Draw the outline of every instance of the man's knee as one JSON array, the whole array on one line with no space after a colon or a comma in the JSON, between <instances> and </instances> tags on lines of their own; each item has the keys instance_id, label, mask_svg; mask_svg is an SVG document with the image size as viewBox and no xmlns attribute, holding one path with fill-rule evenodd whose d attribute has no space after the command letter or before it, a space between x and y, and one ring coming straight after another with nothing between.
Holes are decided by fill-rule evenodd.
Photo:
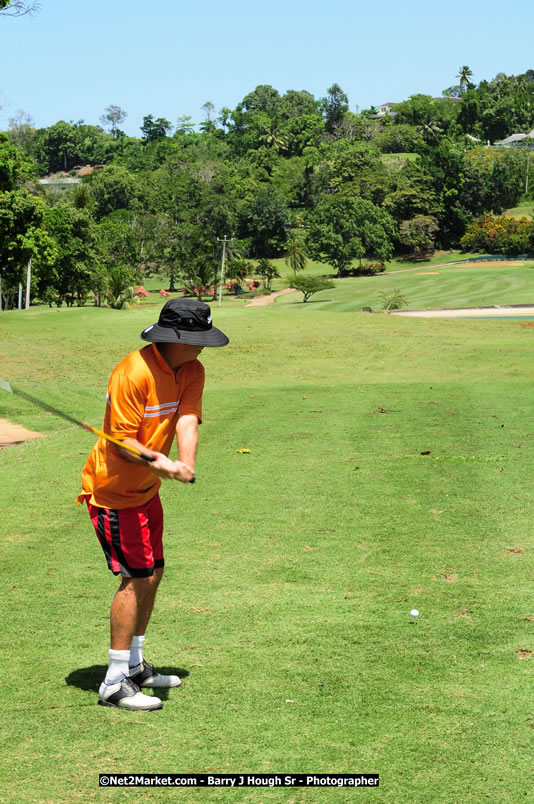
<instances>
[{"instance_id":1,"label":"man's knee","mask_svg":"<svg viewBox=\"0 0 534 804\"><path fill-rule=\"evenodd\" d=\"M134 595L138 600L142 600L146 595L154 582L154 576L140 578L136 577L123 577L119 591Z\"/></svg>"}]
</instances>

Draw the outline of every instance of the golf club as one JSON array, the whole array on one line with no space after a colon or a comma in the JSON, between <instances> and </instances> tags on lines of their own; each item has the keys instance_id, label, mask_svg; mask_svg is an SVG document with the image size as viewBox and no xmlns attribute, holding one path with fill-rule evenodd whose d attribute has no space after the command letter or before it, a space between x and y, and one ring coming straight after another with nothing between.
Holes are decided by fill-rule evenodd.
<instances>
[{"instance_id":1,"label":"golf club","mask_svg":"<svg viewBox=\"0 0 534 804\"><path fill-rule=\"evenodd\" d=\"M109 435L102 431L74 418L68 414L37 398L19 389L14 387L4 379L0 378L0 389L16 395L54 415L72 423L125 449L149 462L153 462L157 458L150 456L131 446L124 444L124 442ZM190 483L195 483L195 478L191 479Z\"/></svg>"}]
</instances>

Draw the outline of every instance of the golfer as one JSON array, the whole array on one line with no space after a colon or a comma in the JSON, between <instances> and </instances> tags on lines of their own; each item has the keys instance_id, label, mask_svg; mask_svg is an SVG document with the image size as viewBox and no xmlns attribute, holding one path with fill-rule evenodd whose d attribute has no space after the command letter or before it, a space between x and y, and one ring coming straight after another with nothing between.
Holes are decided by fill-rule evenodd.
<instances>
[{"instance_id":1,"label":"golfer","mask_svg":"<svg viewBox=\"0 0 534 804\"><path fill-rule=\"evenodd\" d=\"M99 690L99 704L133 710L162 709L161 699L141 693L140 687L165 688L180 686L179 676L159 674L143 657L145 633L151 614L157 589L164 572L163 533L163 514L158 492L162 478L188 483L194 482L198 426L202 419L202 396L204 384L204 368L197 358L204 347L220 347L228 344L228 337L212 325L209 305L195 300L173 298L162 307L158 323L147 327L141 334L141 338L152 343L130 354L113 370L108 386L103 431L135 448L152 460L148 460L100 438L95 445L82 471L82 490L76 502L85 501L110 570L121 577L121 584L112 602L110 619L111 635L108 670ZM176 434L178 461L167 457Z\"/></svg>"}]
</instances>

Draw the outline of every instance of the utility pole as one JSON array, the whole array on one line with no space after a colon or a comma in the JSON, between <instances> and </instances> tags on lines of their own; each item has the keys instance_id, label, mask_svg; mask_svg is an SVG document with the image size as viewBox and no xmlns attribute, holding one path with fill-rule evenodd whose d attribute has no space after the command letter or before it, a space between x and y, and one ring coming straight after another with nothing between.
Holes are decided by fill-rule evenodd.
<instances>
[{"instance_id":1,"label":"utility pole","mask_svg":"<svg viewBox=\"0 0 534 804\"><path fill-rule=\"evenodd\" d=\"M25 308L27 311L30 307L30 296L31 274L32 262L31 257L28 262L27 271L26 293L25 304Z\"/></svg>"},{"instance_id":2,"label":"utility pole","mask_svg":"<svg viewBox=\"0 0 534 804\"><path fill-rule=\"evenodd\" d=\"M218 242L223 242L223 248L221 268L221 276L219 288L218 306L221 306L222 302L222 289L224 281L225 260L226 246L227 243L233 241L233 238L228 239L226 234L224 238L217 238Z\"/></svg>"}]
</instances>

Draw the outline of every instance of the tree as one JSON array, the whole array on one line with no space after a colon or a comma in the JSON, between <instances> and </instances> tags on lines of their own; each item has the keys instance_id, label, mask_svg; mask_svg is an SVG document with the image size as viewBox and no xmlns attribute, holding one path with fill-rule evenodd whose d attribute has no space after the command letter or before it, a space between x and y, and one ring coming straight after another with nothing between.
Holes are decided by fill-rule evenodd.
<instances>
[{"instance_id":1,"label":"tree","mask_svg":"<svg viewBox=\"0 0 534 804\"><path fill-rule=\"evenodd\" d=\"M276 121L271 121L270 125L263 135L259 136L259 140L265 144L268 148L272 148L275 152L287 150L288 142L287 138L280 130Z\"/></svg>"},{"instance_id":2,"label":"tree","mask_svg":"<svg viewBox=\"0 0 534 804\"><path fill-rule=\"evenodd\" d=\"M73 166L81 161L79 151L79 137L75 126L64 121L60 121L46 129L41 129L37 132L34 146L36 158L45 174L62 170L69 171Z\"/></svg>"},{"instance_id":3,"label":"tree","mask_svg":"<svg viewBox=\"0 0 534 804\"><path fill-rule=\"evenodd\" d=\"M89 182L90 189L95 205L95 216L99 219L119 209L130 209L134 206L137 193L137 182L135 177L125 168L119 165L109 165L92 175Z\"/></svg>"},{"instance_id":4,"label":"tree","mask_svg":"<svg viewBox=\"0 0 534 804\"><path fill-rule=\"evenodd\" d=\"M119 135L119 125L123 123L127 116L127 113L118 106L114 105L111 105L105 108L104 114L99 118L103 126L109 125L111 128L111 132L113 139L117 139Z\"/></svg>"},{"instance_id":5,"label":"tree","mask_svg":"<svg viewBox=\"0 0 534 804\"><path fill-rule=\"evenodd\" d=\"M128 220L128 212L121 210L104 218L97 226L97 236L102 262L107 266L120 265L137 266L139 261L136 233Z\"/></svg>"},{"instance_id":6,"label":"tree","mask_svg":"<svg viewBox=\"0 0 534 804\"><path fill-rule=\"evenodd\" d=\"M226 268L225 275L227 279L235 280L237 287L240 287L242 282L252 273L253 266L252 263L241 257L237 257L228 261L226 264Z\"/></svg>"},{"instance_id":7,"label":"tree","mask_svg":"<svg viewBox=\"0 0 534 804\"><path fill-rule=\"evenodd\" d=\"M207 133L212 132L216 130L216 125L214 120L212 119L215 108L214 104L210 101L206 101L201 107L204 113L204 120L202 124L201 122L200 128L203 133Z\"/></svg>"},{"instance_id":8,"label":"tree","mask_svg":"<svg viewBox=\"0 0 534 804\"><path fill-rule=\"evenodd\" d=\"M308 222L307 244L309 254L312 258L330 263L337 268L337 276L342 277L355 258L360 260L364 257L376 258L383 262L391 258L393 251L393 241L396 236L396 223L389 214L369 201L359 198L334 196L326 198L320 202L310 216Z\"/></svg>"},{"instance_id":9,"label":"tree","mask_svg":"<svg viewBox=\"0 0 534 804\"><path fill-rule=\"evenodd\" d=\"M305 269L307 262L307 257L305 247L302 238L293 235L286 245L286 249L287 249L285 261L287 265L291 267L295 276L298 271L302 271Z\"/></svg>"},{"instance_id":10,"label":"tree","mask_svg":"<svg viewBox=\"0 0 534 804\"><path fill-rule=\"evenodd\" d=\"M228 107L222 107L219 113L217 120L220 124L223 130L226 130L228 127L232 112Z\"/></svg>"},{"instance_id":11,"label":"tree","mask_svg":"<svg viewBox=\"0 0 534 804\"><path fill-rule=\"evenodd\" d=\"M74 299L83 304L91 285L91 275L97 264L97 250L96 227L89 213L82 209L77 209L67 202L60 202L50 209L46 210L45 221L47 231L54 239L57 249L57 255L54 264L55 277L52 282L40 282L39 287L40 294L51 283L61 298L64 298L70 305Z\"/></svg>"},{"instance_id":12,"label":"tree","mask_svg":"<svg viewBox=\"0 0 534 804\"><path fill-rule=\"evenodd\" d=\"M245 211L245 218L242 222L242 237L250 236L252 256L264 257L276 256L282 249L287 240L290 230L290 216L284 199L269 185L258 192Z\"/></svg>"},{"instance_id":13,"label":"tree","mask_svg":"<svg viewBox=\"0 0 534 804\"><path fill-rule=\"evenodd\" d=\"M459 83L460 89L462 93L467 89L474 87L474 85L471 81L472 75L473 75L472 71L468 66L464 65L459 70L457 77L459 79Z\"/></svg>"},{"instance_id":14,"label":"tree","mask_svg":"<svg viewBox=\"0 0 534 804\"><path fill-rule=\"evenodd\" d=\"M324 101L324 111L326 130L331 134L335 133L336 128L341 122L344 115L349 109L348 102L348 97L336 82L327 91L328 96Z\"/></svg>"},{"instance_id":15,"label":"tree","mask_svg":"<svg viewBox=\"0 0 534 804\"><path fill-rule=\"evenodd\" d=\"M301 277L296 277L287 285L303 293L303 303L306 303L311 296L317 292L329 289L334 288L335 284L331 281L319 277L305 276L299 276Z\"/></svg>"},{"instance_id":16,"label":"tree","mask_svg":"<svg viewBox=\"0 0 534 804\"><path fill-rule=\"evenodd\" d=\"M2 270L2 295L9 306L10 296L14 296L19 283L24 281L27 263L31 257L33 263L32 286L32 296L35 292L38 278L50 277L57 252L55 240L44 225L45 205L42 199L21 188L17 188L10 191L0 192L0 266Z\"/></svg>"},{"instance_id":17,"label":"tree","mask_svg":"<svg viewBox=\"0 0 534 804\"><path fill-rule=\"evenodd\" d=\"M115 265L108 271L107 294L107 301L109 306L114 309L128 309L129 305L129 300L134 297L134 287L135 277L129 266L119 265Z\"/></svg>"},{"instance_id":18,"label":"tree","mask_svg":"<svg viewBox=\"0 0 534 804\"><path fill-rule=\"evenodd\" d=\"M25 111L18 109L14 117L9 119L8 130L11 141L19 148L28 153L36 131L33 118Z\"/></svg>"},{"instance_id":19,"label":"tree","mask_svg":"<svg viewBox=\"0 0 534 804\"><path fill-rule=\"evenodd\" d=\"M164 118L158 118L154 120L153 115L148 115L143 117L143 126L141 126L141 130L143 133L143 138L146 143L167 137L172 127L172 123Z\"/></svg>"},{"instance_id":20,"label":"tree","mask_svg":"<svg viewBox=\"0 0 534 804\"><path fill-rule=\"evenodd\" d=\"M0 15L19 17L27 14L32 15L38 11L41 5L35 0L0 0Z\"/></svg>"},{"instance_id":21,"label":"tree","mask_svg":"<svg viewBox=\"0 0 534 804\"><path fill-rule=\"evenodd\" d=\"M449 99L445 100L435 99L430 96L422 94L415 94L405 101L395 105L395 118L394 125L407 124L418 127L419 131L434 124L440 128L446 133L457 117L459 104Z\"/></svg>"},{"instance_id":22,"label":"tree","mask_svg":"<svg viewBox=\"0 0 534 804\"><path fill-rule=\"evenodd\" d=\"M293 119L305 116L316 115L320 117L320 104L315 99L312 94L304 90L299 91L293 90L288 90L284 96L282 97L277 105L277 111L280 118L287 119Z\"/></svg>"},{"instance_id":23,"label":"tree","mask_svg":"<svg viewBox=\"0 0 534 804\"><path fill-rule=\"evenodd\" d=\"M375 133L370 143L382 153L416 153L420 151L423 143L420 132L413 126L409 124L396 124L392 125L382 125Z\"/></svg>"},{"instance_id":24,"label":"tree","mask_svg":"<svg viewBox=\"0 0 534 804\"><path fill-rule=\"evenodd\" d=\"M420 125L418 129L426 143L433 145L434 144L438 143L444 132L442 127L434 120L431 120Z\"/></svg>"},{"instance_id":25,"label":"tree","mask_svg":"<svg viewBox=\"0 0 534 804\"><path fill-rule=\"evenodd\" d=\"M238 110L248 112L253 111L258 112L264 112L271 116L275 110L279 102L280 98L279 92L270 85L258 85L253 92L249 93L237 107Z\"/></svg>"},{"instance_id":26,"label":"tree","mask_svg":"<svg viewBox=\"0 0 534 804\"><path fill-rule=\"evenodd\" d=\"M271 290L271 283L273 278L280 278L280 274L271 262L271 261L265 258L261 258L259 261L254 273L262 278L264 288Z\"/></svg>"},{"instance_id":27,"label":"tree","mask_svg":"<svg viewBox=\"0 0 534 804\"><path fill-rule=\"evenodd\" d=\"M404 305L408 303L407 299L402 295L402 291L398 289L394 289L388 293L383 291L379 293L382 299L382 308L385 312L389 312L391 310L396 310L401 309Z\"/></svg>"},{"instance_id":28,"label":"tree","mask_svg":"<svg viewBox=\"0 0 534 804\"><path fill-rule=\"evenodd\" d=\"M192 121L192 117L187 115L183 115L178 118L176 127L175 134L180 135L187 135L193 133L195 124Z\"/></svg>"},{"instance_id":29,"label":"tree","mask_svg":"<svg viewBox=\"0 0 534 804\"><path fill-rule=\"evenodd\" d=\"M438 221L431 216L419 215L412 219L404 221L400 224L399 231L399 239L402 244L409 246L413 249L412 254L413 259L416 261L434 252L435 246L434 236L439 229Z\"/></svg>"},{"instance_id":30,"label":"tree","mask_svg":"<svg viewBox=\"0 0 534 804\"><path fill-rule=\"evenodd\" d=\"M7 135L0 132L0 192L5 192L14 190L25 182L35 177L35 166L33 162L14 145L9 140Z\"/></svg>"},{"instance_id":31,"label":"tree","mask_svg":"<svg viewBox=\"0 0 534 804\"><path fill-rule=\"evenodd\" d=\"M378 151L366 143L362 142L357 142L348 147L344 141L335 144L332 154L324 166L328 175L328 184L331 189L342 194L366 198L379 205L384 199L387 187L387 174L382 160Z\"/></svg>"}]
</instances>

